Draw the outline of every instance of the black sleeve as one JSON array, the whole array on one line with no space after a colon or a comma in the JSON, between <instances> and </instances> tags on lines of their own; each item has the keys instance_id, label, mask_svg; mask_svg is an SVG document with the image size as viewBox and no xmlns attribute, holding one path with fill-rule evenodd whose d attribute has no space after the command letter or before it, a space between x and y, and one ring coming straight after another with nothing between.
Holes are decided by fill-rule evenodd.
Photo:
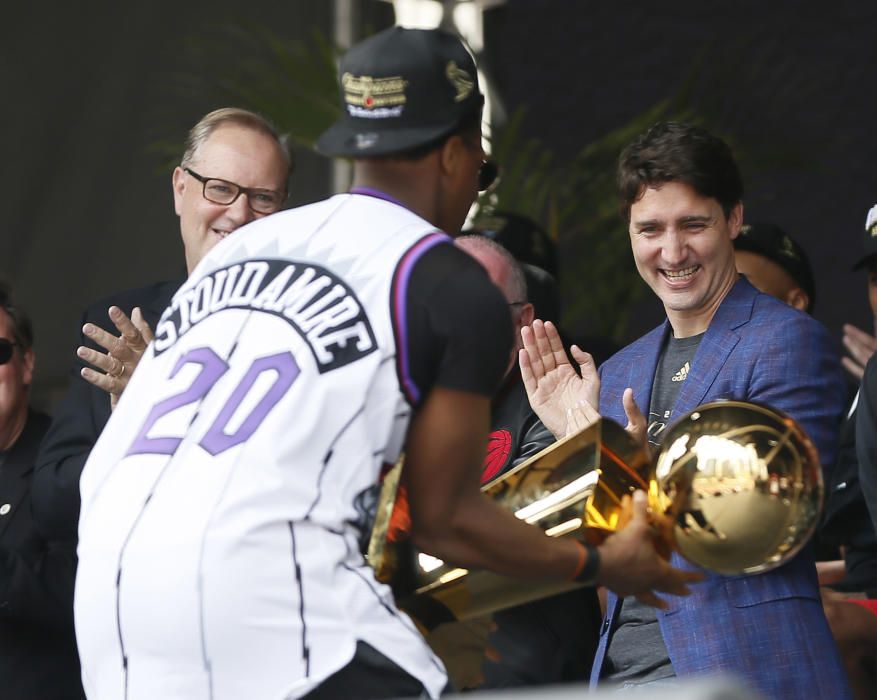
<instances>
[{"instance_id":1,"label":"black sleeve","mask_svg":"<svg viewBox=\"0 0 877 700\"><path fill-rule=\"evenodd\" d=\"M54 411L52 422L37 456L32 489L32 503L34 519L43 536L50 539L76 539L80 503L79 488L79 477L90 453L110 415L109 396L80 377L79 371L85 365L75 354L68 391ZM101 350L81 333L81 327L86 321L110 330L93 307L84 313L80 322L79 344Z\"/></svg>"},{"instance_id":2,"label":"black sleeve","mask_svg":"<svg viewBox=\"0 0 877 700\"><path fill-rule=\"evenodd\" d=\"M404 341L398 346L400 380L404 388L412 384L416 391L406 391L410 402L415 406L435 385L492 397L510 363L513 339L513 330L510 310L499 290L492 284L483 268L468 254L458 249L449 240L430 247L414 264L404 292L407 301L405 317L406 333L396 335ZM399 319L393 321L398 327Z\"/></svg>"},{"instance_id":3,"label":"black sleeve","mask_svg":"<svg viewBox=\"0 0 877 700\"><path fill-rule=\"evenodd\" d=\"M78 325L75 344L70 350L73 363L68 391L54 411L52 422L37 456L32 489L32 499L34 519L40 532L48 539L76 539L80 505L79 478L90 453L110 416L110 400L107 394L83 379L80 374L81 367L88 366L74 353L77 346L84 345L101 352L105 350L83 335L81 330L86 321L114 334L118 332L108 315L108 308L113 305L119 306L129 317L135 307L140 307L146 321L154 328L161 313L180 284L180 281L170 281L117 293L93 304L85 311Z\"/></svg>"},{"instance_id":4,"label":"black sleeve","mask_svg":"<svg viewBox=\"0 0 877 700\"><path fill-rule=\"evenodd\" d=\"M43 541L43 551L34 556L29 556L18 549L9 547L0 547L0 618L38 622L44 625L73 630L73 595L76 565L75 543L69 540Z\"/></svg>"},{"instance_id":5,"label":"black sleeve","mask_svg":"<svg viewBox=\"0 0 877 700\"><path fill-rule=\"evenodd\" d=\"M515 467L554 443L557 440L554 436L534 414L533 420L524 426L525 431L521 439L519 450L513 461L511 466Z\"/></svg>"},{"instance_id":6,"label":"black sleeve","mask_svg":"<svg viewBox=\"0 0 877 700\"><path fill-rule=\"evenodd\" d=\"M3 467L4 500L11 501L5 505L3 526L0 539L0 637L10 633L9 621L17 621L26 625L31 622L70 630L72 638L73 620L72 614L75 562L75 543L69 540L47 542L36 528L32 516L32 470L38 447L49 424L48 416L30 411L23 431L9 452ZM0 641L0 648L6 650L5 639Z\"/></svg>"},{"instance_id":7,"label":"black sleeve","mask_svg":"<svg viewBox=\"0 0 877 700\"><path fill-rule=\"evenodd\" d=\"M875 528L877 530L877 354L868 360L859 393L858 404L856 410L856 452L858 460L860 484Z\"/></svg>"}]
</instances>

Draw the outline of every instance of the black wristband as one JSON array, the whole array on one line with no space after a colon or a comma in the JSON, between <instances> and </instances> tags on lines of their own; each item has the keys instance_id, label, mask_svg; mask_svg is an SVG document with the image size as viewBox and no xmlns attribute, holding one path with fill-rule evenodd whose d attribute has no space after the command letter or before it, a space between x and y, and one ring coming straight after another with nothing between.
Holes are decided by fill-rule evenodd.
<instances>
[{"instance_id":1,"label":"black wristband","mask_svg":"<svg viewBox=\"0 0 877 700\"><path fill-rule=\"evenodd\" d=\"M573 580L579 583L583 583L591 585L595 583L600 566L600 556L599 549L590 543L580 542L587 552L587 558L582 569Z\"/></svg>"}]
</instances>

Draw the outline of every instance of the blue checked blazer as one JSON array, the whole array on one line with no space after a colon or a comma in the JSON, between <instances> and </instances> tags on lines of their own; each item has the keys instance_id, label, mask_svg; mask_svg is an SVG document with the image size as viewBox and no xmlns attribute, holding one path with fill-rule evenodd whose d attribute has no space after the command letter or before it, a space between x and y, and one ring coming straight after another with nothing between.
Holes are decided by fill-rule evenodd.
<instances>
[{"instance_id":1,"label":"blue checked blazer","mask_svg":"<svg viewBox=\"0 0 877 700\"><path fill-rule=\"evenodd\" d=\"M731 577L709 574L704 582L694 585L689 597L664 596L670 607L665 611L657 611L659 624L677 676L723 672L733 674L771 698L824 698L834 700L851 697L839 655L823 614L812 557L807 549L788 564L764 574ZM757 401L784 411L799 421L818 447L822 464L832 464L840 418L844 407L843 382L839 363L825 328L809 316L759 292L742 276L721 304L704 335L674 405L672 417L678 417L705 402L723 397ZM632 387L638 407L647 415L659 353L670 328L668 321L616 354L601 367L600 414L626 426L621 397L625 387ZM618 598L610 594L590 684L596 685L620 609ZM688 570L697 569L674 552L673 565Z\"/></svg>"}]
</instances>

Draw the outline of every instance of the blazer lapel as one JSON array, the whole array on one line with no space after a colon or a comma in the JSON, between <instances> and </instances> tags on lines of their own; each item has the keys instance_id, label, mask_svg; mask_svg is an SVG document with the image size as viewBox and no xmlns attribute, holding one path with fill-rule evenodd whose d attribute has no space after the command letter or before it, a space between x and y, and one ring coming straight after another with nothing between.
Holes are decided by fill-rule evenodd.
<instances>
[{"instance_id":1,"label":"blazer lapel","mask_svg":"<svg viewBox=\"0 0 877 700\"><path fill-rule=\"evenodd\" d=\"M703 338L692 362L692 370L681 388L674 405L673 414L674 419L704 403L710 388L741 337L736 329L748 322L751 317L752 309L757 291L742 276L723 301L712 320Z\"/></svg>"},{"instance_id":2,"label":"blazer lapel","mask_svg":"<svg viewBox=\"0 0 877 700\"><path fill-rule=\"evenodd\" d=\"M186 279L182 279L163 283L157 288L156 293L152 294L149 299L145 300L141 309L144 317L154 330L162 314L169 305L175 292L185 283Z\"/></svg>"},{"instance_id":3,"label":"blazer lapel","mask_svg":"<svg viewBox=\"0 0 877 700\"><path fill-rule=\"evenodd\" d=\"M634 391L634 398L640 410L648 416L653 381L660 352L669 329L669 323L665 320L663 324L655 328L633 345L618 354L624 357L612 371L604 375L601 368L602 387L600 397L600 408L603 415L616 421L623 425L627 424L622 402L624 388L631 387Z\"/></svg>"},{"instance_id":4,"label":"blazer lapel","mask_svg":"<svg viewBox=\"0 0 877 700\"><path fill-rule=\"evenodd\" d=\"M692 362L692 370L683 384L675 402L672 415L674 420L703 403L706 395L734 347L739 341L739 335L731 330L714 331L711 327L706 333L699 346Z\"/></svg>"},{"instance_id":5,"label":"blazer lapel","mask_svg":"<svg viewBox=\"0 0 877 700\"><path fill-rule=\"evenodd\" d=\"M665 320L663 324L650 334L649 342L645 345L643 354L638 358L634 358L634 365L632 369L633 378L630 385L634 390L634 398L640 411L648 418L653 385L661 350L670 331L669 321Z\"/></svg>"}]
</instances>

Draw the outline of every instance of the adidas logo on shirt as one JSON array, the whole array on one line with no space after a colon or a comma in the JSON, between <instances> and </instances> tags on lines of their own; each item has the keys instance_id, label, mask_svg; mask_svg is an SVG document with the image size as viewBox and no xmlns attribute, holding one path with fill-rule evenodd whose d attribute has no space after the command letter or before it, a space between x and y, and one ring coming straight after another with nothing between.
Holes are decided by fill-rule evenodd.
<instances>
[{"instance_id":1,"label":"adidas logo on shirt","mask_svg":"<svg viewBox=\"0 0 877 700\"><path fill-rule=\"evenodd\" d=\"M672 382L681 382L685 381L687 377L690 370L690 363L686 362L682 368L675 373L671 379Z\"/></svg>"}]
</instances>

